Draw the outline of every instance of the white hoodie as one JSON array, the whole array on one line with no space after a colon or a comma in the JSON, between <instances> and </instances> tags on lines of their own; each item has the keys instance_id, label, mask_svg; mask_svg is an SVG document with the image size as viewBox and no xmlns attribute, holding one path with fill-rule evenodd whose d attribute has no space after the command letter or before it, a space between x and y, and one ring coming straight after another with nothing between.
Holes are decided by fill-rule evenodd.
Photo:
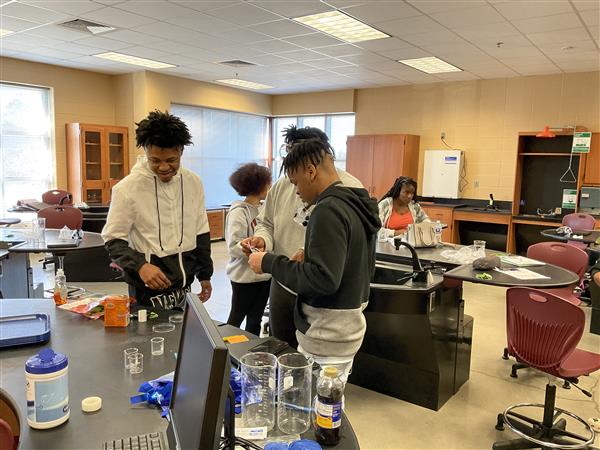
<instances>
[{"instance_id":1,"label":"white hoodie","mask_svg":"<svg viewBox=\"0 0 600 450\"><path fill-rule=\"evenodd\" d=\"M200 177L182 166L169 182L163 182L150 170L145 156L140 156L129 175L119 182L112 190L112 200L106 224L102 231L102 237L105 243L115 239L126 240L132 249L144 254L146 261L150 262L150 255L155 255L160 258L170 255L179 254L180 265L183 271L181 253L196 249L196 236L210 231L205 207L204 190Z\"/></svg>"}]
</instances>

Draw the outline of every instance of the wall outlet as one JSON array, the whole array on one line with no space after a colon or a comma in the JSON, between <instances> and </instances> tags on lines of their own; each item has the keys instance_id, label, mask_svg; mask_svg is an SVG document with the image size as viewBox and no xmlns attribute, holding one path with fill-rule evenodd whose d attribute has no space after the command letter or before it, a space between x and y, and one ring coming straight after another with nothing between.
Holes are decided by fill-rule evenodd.
<instances>
[{"instance_id":1,"label":"wall outlet","mask_svg":"<svg viewBox=\"0 0 600 450\"><path fill-rule=\"evenodd\" d=\"M479 180L475 180L474 183L474 188L479 188Z\"/></svg>"},{"instance_id":2,"label":"wall outlet","mask_svg":"<svg viewBox=\"0 0 600 450\"><path fill-rule=\"evenodd\" d=\"M446 134L445 131L441 131L440 137L442 140L446 138Z\"/></svg>"}]
</instances>

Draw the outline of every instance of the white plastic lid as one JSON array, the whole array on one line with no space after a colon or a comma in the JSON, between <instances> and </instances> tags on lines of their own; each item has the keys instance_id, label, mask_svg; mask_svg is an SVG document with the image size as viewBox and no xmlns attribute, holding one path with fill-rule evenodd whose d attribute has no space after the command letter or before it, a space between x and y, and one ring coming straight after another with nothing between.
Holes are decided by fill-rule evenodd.
<instances>
[{"instance_id":1,"label":"white plastic lid","mask_svg":"<svg viewBox=\"0 0 600 450\"><path fill-rule=\"evenodd\" d=\"M101 397L96 396L92 396L90 397L85 398L82 400L81 407L83 412L94 412L99 410L102 406L102 401Z\"/></svg>"}]
</instances>

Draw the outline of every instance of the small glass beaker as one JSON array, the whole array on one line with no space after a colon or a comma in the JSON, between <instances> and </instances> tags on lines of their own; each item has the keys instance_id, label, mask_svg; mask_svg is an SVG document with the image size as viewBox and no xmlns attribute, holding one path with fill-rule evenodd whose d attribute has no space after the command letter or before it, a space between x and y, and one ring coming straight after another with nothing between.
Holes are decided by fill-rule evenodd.
<instances>
[{"instance_id":1,"label":"small glass beaker","mask_svg":"<svg viewBox=\"0 0 600 450\"><path fill-rule=\"evenodd\" d=\"M312 375L313 360L299 353L284 354L278 358L278 400L277 407L278 427L284 434L301 434L305 432L310 428L311 418L311 397Z\"/></svg>"},{"instance_id":2,"label":"small glass beaker","mask_svg":"<svg viewBox=\"0 0 600 450\"><path fill-rule=\"evenodd\" d=\"M123 350L124 358L124 365L125 369L129 369L129 356L131 355L139 352L139 349L134 347L130 347L132 348L127 348Z\"/></svg>"},{"instance_id":3,"label":"small glass beaker","mask_svg":"<svg viewBox=\"0 0 600 450\"><path fill-rule=\"evenodd\" d=\"M474 248L475 252L484 257L485 255L486 241L484 240L474 240L473 243Z\"/></svg>"},{"instance_id":4,"label":"small glass beaker","mask_svg":"<svg viewBox=\"0 0 600 450\"><path fill-rule=\"evenodd\" d=\"M130 374L138 374L143 372L143 354L138 352L139 353L134 353L129 355L129 368Z\"/></svg>"},{"instance_id":5,"label":"small glass beaker","mask_svg":"<svg viewBox=\"0 0 600 450\"><path fill-rule=\"evenodd\" d=\"M273 430L275 423L275 412L276 374L277 360L274 354L263 352L257 352L253 353L248 353L242 357L240 361L241 369L241 414L242 426L250 428L259 427L266 427L268 431Z\"/></svg>"},{"instance_id":6,"label":"small glass beaker","mask_svg":"<svg viewBox=\"0 0 600 450\"><path fill-rule=\"evenodd\" d=\"M153 337L155 338L151 338L151 355L155 356L162 355L163 355L164 351L164 338L162 337Z\"/></svg>"},{"instance_id":7,"label":"small glass beaker","mask_svg":"<svg viewBox=\"0 0 600 450\"><path fill-rule=\"evenodd\" d=\"M31 243L35 245L41 245L45 243L45 237L46 219L44 218L38 217L31 220Z\"/></svg>"}]
</instances>

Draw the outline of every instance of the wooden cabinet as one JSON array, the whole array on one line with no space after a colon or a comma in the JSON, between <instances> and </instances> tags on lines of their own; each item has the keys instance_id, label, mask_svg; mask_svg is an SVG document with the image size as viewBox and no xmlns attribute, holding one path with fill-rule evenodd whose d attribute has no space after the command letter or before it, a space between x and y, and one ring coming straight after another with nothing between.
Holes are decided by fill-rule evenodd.
<instances>
[{"instance_id":1,"label":"wooden cabinet","mask_svg":"<svg viewBox=\"0 0 600 450\"><path fill-rule=\"evenodd\" d=\"M124 127L72 123L66 125L67 158L68 162L68 189L73 195L75 202L85 202L89 204L105 204L110 202L112 187L129 173L128 139L128 129Z\"/></svg>"},{"instance_id":2,"label":"wooden cabinet","mask_svg":"<svg viewBox=\"0 0 600 450\"><path fill-rule=\"evenodd\" d=\"M418 175L419 145L420 136L404 134L393 134L391 135L360 135L348 137L347 144L346 167L348 172L358 178L373 197L380 199L389 189L399 176L407 176L416 179Z\"/></svg>"},{"instance_id":3,"label":"wooden cabinet","mask_svg":"<svg viewBox=\"0 0 600 450\"><path fill-rule=\"evenodd\" d=\"M225 210L213 210L211 211L207 211L210 232L210 236L211 240L217 240L224 239L224 228Z\"/></svg>"},{"instance_id":4,"label":"wooden cabinet","mask_svg":"<svg viewBox=\"0 0 600 450\"><path fill-rule=\"evenodd\" d=\"M448 226L442 230L442 242L453 243L453 208L449 207L443 207L424 204L420 202L420 205L429 217L431 221L435 222L439 220L442 224L446 224Z\"/></svg>"},{"instance_id":5,"label":"wooden cabinet","mask_svg":"<svg viewBox=\"0 0 600 450\"><path fill-rule=\"evenodd\" d=\"M586 155L586 159L583 180L583 185L600 185L600 133L592 133L592 138L590 150L590 153Z\"/></svg>"}]
</instances>

